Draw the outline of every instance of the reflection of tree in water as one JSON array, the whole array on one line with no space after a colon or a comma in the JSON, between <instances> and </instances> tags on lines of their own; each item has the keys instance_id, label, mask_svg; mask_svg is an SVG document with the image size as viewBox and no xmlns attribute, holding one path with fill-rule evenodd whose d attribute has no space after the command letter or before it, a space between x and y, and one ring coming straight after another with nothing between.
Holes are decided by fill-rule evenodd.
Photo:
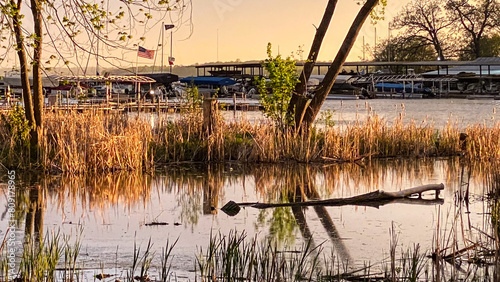
<instances>
[{"instance_id":1,"label":"reflection of tree in water","mask_svg":"<svg viewBox=\"0 0 500 282\"><path fill-rule=\"evenodd\" d=\"M232 167L227 165L219 164L209 164L202 167L195 166L191 167L180 167L177 169L168 169L168 178L165 178L165 186L168 191L177 195L178 203L181 208L181 221L185 224L196 226L198 222L200 214L216 214L218 209L219 202L219 198L224 192L222 188L226 182L237 180L241 177L241 172L232 171Z\"/></svg>"},{"instance_id":2,"label":"reflection of tree in water","mask_svg":"<svg viewBox=\"0 0 500 282\"><path fill-rule=\"evenodd\" d=\"M276 202L282 203L291 202L303 197L303 191L296 187L303 187L310 181L310 170L316 171L319 167L302 164L294 164L283 166L257 166L252 169L252 173L255 179L255 188L264 200L263 201L271 203ZM301 224L305 224L305 220L301 220L300 216L294 208L288 207L283 207L270 210L261 210L258 223L263 224L268 215L271 214L270 218L267 222L270 228L269 233L280 243L286 242L292 244L295 240L297 226L302 231Z\"/></svg>"},{"instance_id":3,"label":"reflection of tree in water","mask_svg":"<svg viewBox=\"0 0 500 282\"><path fill-rule=\"evenodd\" d=\"M43 231L44 216L46 204L46 187L39 183L43 183L43 179L40 175L30 174L16 174L15 205L14 217L16 222L16 229L21 229L24 221L24 239L26 243L33 239L39 242L43 240ZM8 216L8 205L6 205L5 209L0 216L0 220L4 221L9 220L5 217ZM15 232L12 229L11 232Z\"/></svg>"},{"instance_id":4,"label":"reflection of tree in water","mask_svg":"<svg viewBox=\"0 0 500 282\"><path fill-rule=\"evenodd\" d=\"M266 203L302 202L308 200L316 200L329 198L353 196L379 189L384 190L400 190L409 187L403 187L405 181L411 182L416 181L428 182L436 172L436 161L431 159L411 160L393 159L395 160L377 160L356 164L333 164L321 166L299 164L283 166L264 166L253 168L252 173L255 178L257 192ZM299 226L300 234L304 240L312 240L313 233L310 229L304 212L307 208L291 207L260 211L259 222L264 223L267 217L270 228L270 233L279 241L293 242L295 228ZM337 253L342 261L351 261L352 259L330 215L324 205L312 207L325 230L314 230L314 232L325 232L329 237ZM447 164L455 171L454 161L449 164L445 162L442 168L448 174L457 175L457 172L449 172Z\"/></svg>"}]
</instances>

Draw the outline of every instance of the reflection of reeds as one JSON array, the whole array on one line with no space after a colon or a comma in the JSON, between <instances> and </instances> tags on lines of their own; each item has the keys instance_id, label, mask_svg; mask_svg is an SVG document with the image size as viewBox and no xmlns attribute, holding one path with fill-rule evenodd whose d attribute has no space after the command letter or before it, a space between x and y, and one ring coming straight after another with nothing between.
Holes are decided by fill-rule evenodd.
<instances>
[{"instance_id":1,"label":"reflection of reeds","mask_svg":"<svg viewBox=\"0 0 500 282\"><path fill-rule=\"evenodd\" d=\"M47 195L55 200L59 209L64 209L67 204L71 207L71 212L76 212L78 207L85 207L89 209L95 209L103 211L120 204L126 207L130 207L141 203L145 203L150 200L152 180L150 175L136 172L118 172L111 174L101 174L93 175L65 176L47 177L43 182L42 187L47 190Z\"/></svg>"}]
</instances>

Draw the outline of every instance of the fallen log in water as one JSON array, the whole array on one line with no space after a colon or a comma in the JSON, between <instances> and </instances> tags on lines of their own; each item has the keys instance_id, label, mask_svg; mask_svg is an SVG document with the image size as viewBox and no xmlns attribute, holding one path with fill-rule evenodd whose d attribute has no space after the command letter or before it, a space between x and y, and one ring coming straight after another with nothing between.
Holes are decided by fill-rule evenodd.
<instances>
[{"instance_id":1,"label":"fallen log in water","mask_svg":"<svg viewBox=\"0 0 500 282\"><path fill-rule=\"evenodd\" d=\"M407 189L395 192L387 192L380 190L348 198L341 198L300 202L284 203L261 203L257 202L241 203L230 201L220 209L230 216L236 215L240 210L242 205L260 209L290 206L315 206L319 205L328 206L358 205L376 207L392 202L418 204L442 204L444 200L439 198L440 191L444 189L444 184L430 184ZM435 193L435 199L424 199L421 197L422 193L433 190ZM418 198L411 197L418 194Z\"/></svg>"}]
</instances>

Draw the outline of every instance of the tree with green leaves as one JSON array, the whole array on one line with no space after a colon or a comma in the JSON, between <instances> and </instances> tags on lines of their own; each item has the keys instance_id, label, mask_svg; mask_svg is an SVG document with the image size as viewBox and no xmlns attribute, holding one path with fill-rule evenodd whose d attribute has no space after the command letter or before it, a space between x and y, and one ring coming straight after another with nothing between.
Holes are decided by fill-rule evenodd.
<instances>
[{"instance_id":1,"label":"tree with green leaves","mask_svg":"<svg viewBox=\"0 0 500 282\"><path fill-rule=\"evenodd\" d=\"M190 8L190 2L182 0L170 1L165 0L155 1L135 1L103 0L99 2L83 0L70 1L52 0L30 0L29 5L25 5L24 0L0 0L0 30L2 38L1 44L6 53L0 56L3 60L13 48L19 58L21 79L26 118L32 129L31 138L32 147L40 146L40 135L43 131L43 104L42 76L43 72L57 66L66 66L71 71L70 65L78 67L80 73L86 73L87 67L91 57L97 57L113 65L118 61L125 61L129 64L133 63L132 59L127 61L125 51L136 51L138 45L145 41L146 32L158 25L167 17L178 25L184 23L183 15L185 10ZM29 81L29 71L33 76L32 88Z\"/></svg>"},{"instance_id":2,"label":"tree with green leaves","mask_svg":"<svg viewBox=\"0 0 500 282\"><path fill-rule=\"evenodd\" d=\"M377 45L373 52L374 61L386 62L389 61L409 61L407 62L416 61L436 61L437 56L432 46L427 41L412 36L408 37L401 35L384 40ZM397 73L403 71L403 67L399 66L389 66L392 72ZM420 72L424 70L422 67L419 71L416 67L415 71Z\"/></svg>"},{"instance_id":3,"label":"tree with green leaves","mask_svg":"<svg viewBox=\"0 0 500 282\"><path fill-rule=\"evenodd\" d=\"M473 60L479 57L500 57L500 34L494 34L490 36L483 36L479 41L480 50L478 55L475 51L476 46L472 41L467 44L461 51L460 49L458 56L460 60Z\"/></svg>"},{"instance_id":4,"label":"tree with green leaves","mask_svg":"<svg viewBox=\"0 0 500 282\"><path fill-rule=\"evenodd\" d=\"M500 3L496 0L446 0L446 8L449 12L451 16L450 20L459 24L461 28L460 33L463 42L468 42L460 51L462 58L475 59L482 56L488 56L492 54L482 49L482 43L488 45L490 37L496 32L500 32Z\"/></svg>"},{"instance_id":5,"label":"tree with green leaves","mask_svg":"<svg viewBox=\"0 0 500 282\"><path fill-rule=\"evenodd\" d=\"M260 101L264 108L263 113L270 118L281 128L283 128L291 122L287 118L286 111L288 107L292 92L299 81L296 71L295 61L288 57L283 59L279 53L275 58L272 54L272 47L271 43L268 43L267 48L267 53L268 57L263 64L264 68L268 72L269 82L263 77L257 80L258 89L260 94ZM271 88L271 92L267 90Z\"/></svg>"},{"instance_id":6,"label":"tree with green leaves","mask_svg":"<svg viewBox=\"0 0 500 282\"><path fill-rule=\"evenodd\" d=\"M387 62L388 61L432 61L437 59L436 54L430 44L420 38L400 36L396 36L389 39L384 40L378 44L374 50L373 56L375 61Z\"/></svg>"}]
</instances>

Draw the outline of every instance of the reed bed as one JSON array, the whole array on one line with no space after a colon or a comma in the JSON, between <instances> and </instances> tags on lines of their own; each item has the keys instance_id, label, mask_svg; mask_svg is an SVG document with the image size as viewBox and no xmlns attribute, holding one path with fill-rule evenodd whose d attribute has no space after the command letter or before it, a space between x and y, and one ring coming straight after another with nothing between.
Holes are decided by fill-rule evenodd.
<instances>
[{"instance_id":1,"label":"reed bed","mask_svg":"<svg viewBox=\"0 0 500 282\"><path fill-rule=\"evenodd\" d=\"M42 147L35 151L29 148L18 116L5 114L0 121L0 162L8 167L26 168L33 167L32 157L37 156L36 166L50 171L74 174L90 172L104 172L120 170L143 171L167 164L186 162L216 162L237 161L245 163L318 162L354 162L364 158L405 157L414 158L459 155L465 156L470 160L500 160L500 122L490 128L483 125L473 125L462 131L451 122L443 128L435 128L433 124L426 121L405 121L403 112L396 120L390 122L374 114L369 115L366 120L340 127L329 125L314 127L307 136L279 127L267 120L252 122L244 119L237 121L227 122L218 114L210 134L204 126L201 109L195 107L173 119L165 115L147 114L134 115L119 113L108 113L91 111L80 113L72 111L46 114L42 140Z\"/></svg>"},{"instance_id":2,"label":"reed bed","mask_svg":"<svg viewBox=\"0 0 500 282\"><path fill-rule=\"evenodd\" d=\"M148 146L151 135L151 128L145 121L138 119L130 122L128 116L119 114L106 114L90 112L81 114L74 112L70 112L62 115L52 114L46 116L45 138L46 148L45 152L48 156L46 166L56 168L62 171L72 173L98 171L127 170L139 170L147 168L150 164L148 154Z\"/></svg>"}]
</instances>

